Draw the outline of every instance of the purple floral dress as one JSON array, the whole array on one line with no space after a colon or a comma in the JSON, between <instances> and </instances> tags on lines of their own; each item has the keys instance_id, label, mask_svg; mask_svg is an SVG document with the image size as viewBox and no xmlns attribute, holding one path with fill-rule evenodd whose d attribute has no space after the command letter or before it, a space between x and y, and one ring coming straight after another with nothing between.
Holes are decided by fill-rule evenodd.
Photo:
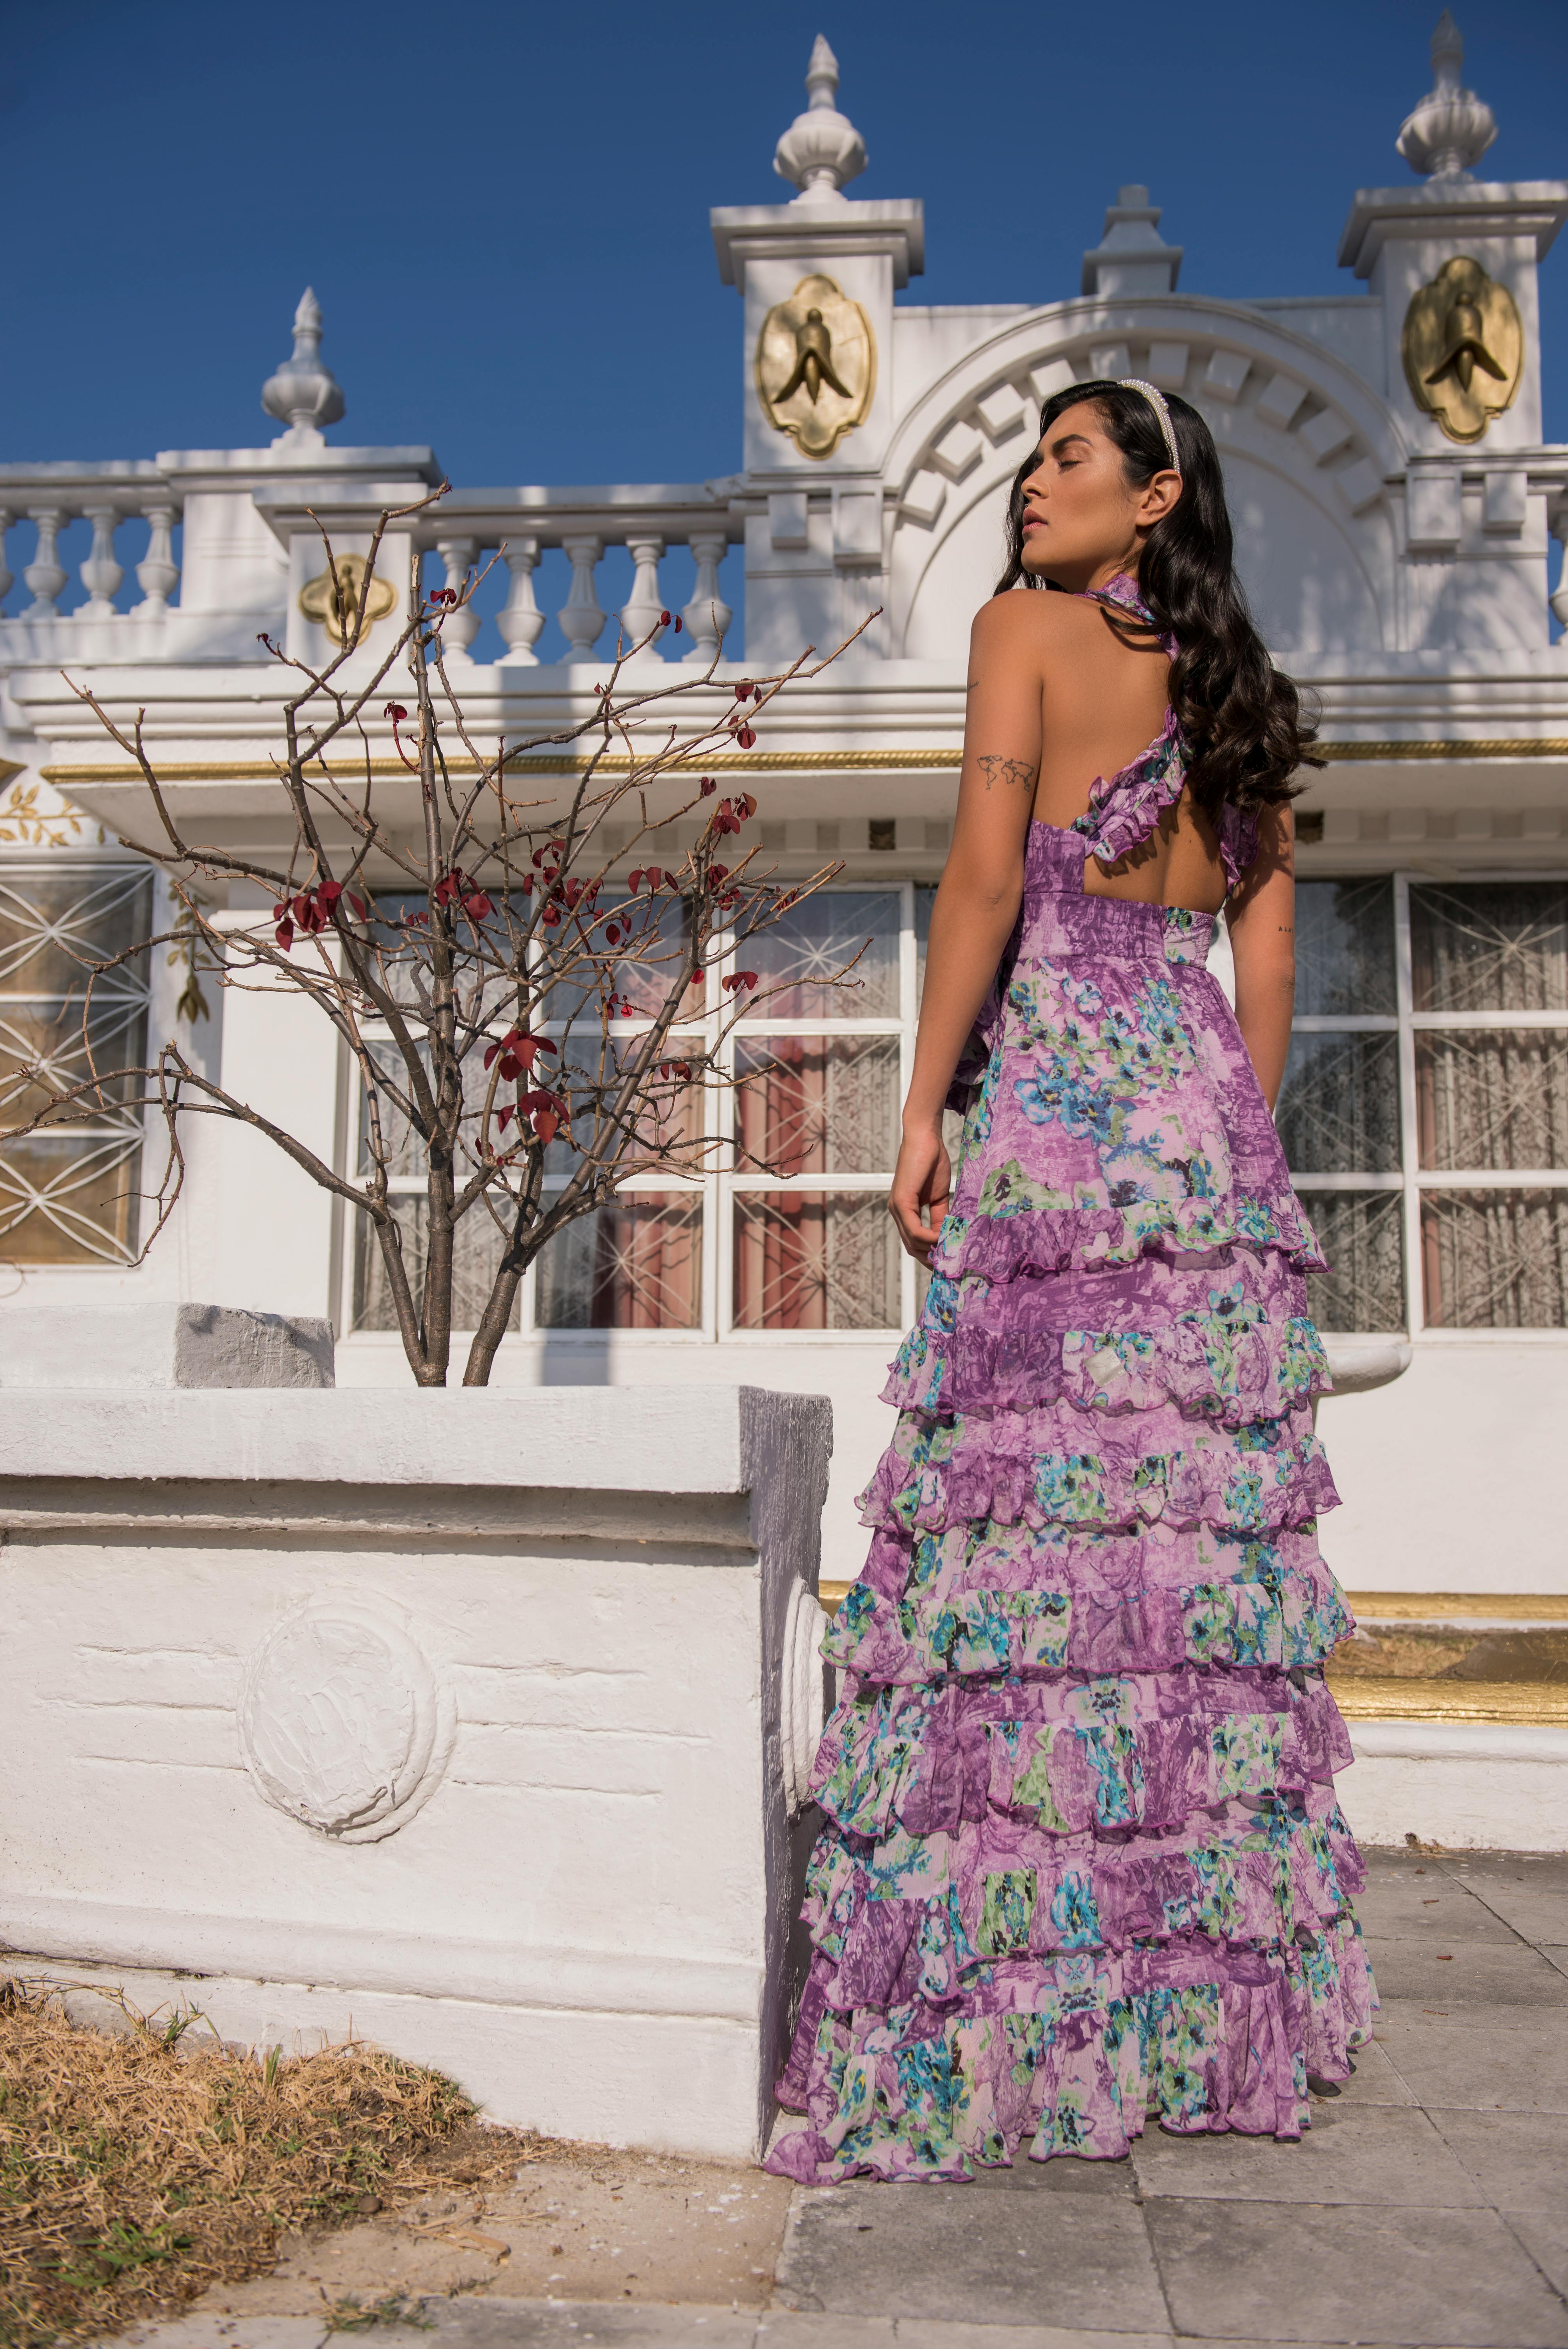
<instances>
[{"instance_id":1,"label":"purple floral dress","mask_svg":"<svg viewBox=\"0 0 1568 2349\"><path fill-rule=\"evenodd\" d=\"M777 2139L768 2166L798 2179L964 2178L1016 2155L1119 2158L1153 2113L1166 2129L1298 2136L1308 2124L1307 2073L1343 2079L1377 2002L1349 1896L1364 1879L1332 1779L1353 1757L1322 1666L1351 1621L1316 1544L1315 1517L1336 1499L1310 1407L1329 1381L1303 1277L1323 1265L1233 1014L1206 966L1212 916L1085 895L1085 854L1111 863L1148 835L1183 788L1183 748L1173 719L1140 760L1095 789L1073 829L1031 826L1020 920L954 1089L965 1133L923 1314L893 1363L884 1399L901 1407L896 1434L861 1502L871 1555L829 1630L825 1651L845 1677L810 1782L826 1820L811 1858L804 1911L813 1954L779 2103L806 2120ZM1232 884L1257 852L1251 826L1233 816L1221 841ZM1106 595L1139 609L1130 580Z\"/></svg>"}]
</instances>

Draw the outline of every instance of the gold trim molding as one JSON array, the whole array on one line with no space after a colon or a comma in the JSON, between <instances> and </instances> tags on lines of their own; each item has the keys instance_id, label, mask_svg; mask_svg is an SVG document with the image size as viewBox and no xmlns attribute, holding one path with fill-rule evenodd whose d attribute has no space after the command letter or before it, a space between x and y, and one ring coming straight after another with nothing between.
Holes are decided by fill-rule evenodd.
<instances>
[{"instance_id":1,"label":"gold trim molding","mask_svg":"<svg viewBox=\"0 0 1568 2349\"><path fill-rule=\"evenodd\" d=\"M1357 1619L1367 1623L1412 1622L1426 1624L1473 1620L1568 1624L1568 1594L1409 1593L1408 1592L1346 1592L1346 1601Z\"/></svg>"},{"instance_id":2,"label":"gold trim molding","mask_svg":"<svg viewBox=\"0 0 1568 2349\"><path fill-rule=\"evenodd\" d=\"M1330 1672L1327 1685L1346 1722L1395 1721L1423 1723L1568 1726L1568 1684L1551 1682L1489 1682L1358 1676L1341 1682Z\"/></svg>"},{"instance_id":3,"label":"gold trim molding","mask_svg":"<svg viewBox=\"0 0 1568 2349\"><path fill-rule=\"evenodd\" d=\"M717 773L955 772L962 765L961 750L721 752L692 761L692 767ZM1322 754L1331 761L1490 758L1568 758L1567 738L1428 741L1365 741L1320 744ZM624 753L600 757L558 754L516 754L506 761L509 772L568 777L583 773L592 766L606 773L628 772L633 761ZM168 782L274 780L278 771L273 761L159 762L155 771ZM138 782L140 771L131 764L60 763L39 769L42 779L68 792L74 784ZM325 772L348 781L366 775L365 761L328 763ZM394 776L407 771L397 759L375 759L368 763L372 777ZM449 760L449 771L464 775L477 771L473 761Z\"/></svg>"}]
</instances>

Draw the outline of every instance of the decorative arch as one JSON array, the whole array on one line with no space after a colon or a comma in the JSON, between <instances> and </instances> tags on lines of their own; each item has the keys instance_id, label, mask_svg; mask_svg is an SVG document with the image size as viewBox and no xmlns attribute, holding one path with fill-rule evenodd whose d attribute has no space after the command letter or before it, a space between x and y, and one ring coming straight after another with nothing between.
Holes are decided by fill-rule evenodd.
<instances>
[{"instance_id":1,"label":"decorative arch","mask_svg":"<svg viewBox=\"0 0 1568 2349\"><path fill-rule=\"evenodd\" d=\"M929 387L896 427L884 473L900 493L888 567L890 650L895 657L960 658L969 620L999 571L1006 490L1026 450L1035 410L1053 391L1090 376L1140 374L1188 398L1206 418L1220 447L1238 532L1239 568L1272 645L1283 654L1316 654L1393 645L1397 629L1398 517L1388 490L1403 477L1408 450L1388 404L1329 350L1243 306L1171 295L1119 304L1082 301L1049 305L1008 322Z\"/></svg>"}]
</instances>

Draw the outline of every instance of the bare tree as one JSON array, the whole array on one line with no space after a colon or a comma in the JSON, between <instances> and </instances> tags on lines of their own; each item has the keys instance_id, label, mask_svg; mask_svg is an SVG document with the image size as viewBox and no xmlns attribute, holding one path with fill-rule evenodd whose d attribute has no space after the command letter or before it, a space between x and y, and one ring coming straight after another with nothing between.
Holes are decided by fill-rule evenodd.
<instances>
[{"instance_id":1,"label":"bare tree","mask_svg":"<svg viewBox=\"0 0 1568 2349\"><path fill-rule=\"evenodd\" d=\"M704 761L755 741L755 721L795 677L820 673L810 647L784 672L734 686L720 715L691 705L714 681L714 667L666 681L632 662L646 643L617 648L591 719L527 741L477 748L447 672L442 629L480 583L426 591L414 552L405 623L372 674L353 670L387 531L421 514L439 492L380 517L366 560L327 553L330 633L342 648L319 669L262 639L299 680L285 707L277 778L287 849L273 862L185 839L143 741L143 712L126 731L84 687L72 686L140 771L160 831L120 843L162 870L176 908L171 926L88 970L81 1020L90 1077L67 1090L41 1062L27 1072L46 1098L22 1133L110 1108L144 1107L160 1119L167 1147L143 1257L170 1216L184 1179L183 1120L206 1113L254 1127L372 1230L406 1354L419 1385L444 1386L450 1362L458 1236L466 1217L484 1218L495 1267L462 1374L464 1384L487 1384L526 1269L551 1240L637 1174L700 1169L724 1149L713 1107L726 1079L718 1047L737 1019L766 997L746 949L841 867L783 886L757 869L751 794L721 796ZM95 1062L88 1028L95 983L160 944L189 957L188 1012L209 972L222 988L282 988L304 999L335 1029L358 1072L363 1119L356 1165L342 1169L197 1066L175 1036L128 1068ZM419 837L389 823L369 730L379 718L417 790ZM530 755L582 744L570 792L530 800L519 789ZM611 864L694 813L700 826L695 846L612 880ZM240 928L212 909L236 883L271 891L273 911ZM391 1179L414 1168L423 1177L423 1246L412 1245Z\"/></svg>"}]
</instances>

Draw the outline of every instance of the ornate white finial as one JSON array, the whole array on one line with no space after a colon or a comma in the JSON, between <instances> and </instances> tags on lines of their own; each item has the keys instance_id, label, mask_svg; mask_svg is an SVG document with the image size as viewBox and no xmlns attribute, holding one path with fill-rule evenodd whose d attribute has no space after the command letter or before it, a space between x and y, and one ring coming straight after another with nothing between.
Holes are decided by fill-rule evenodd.
<instances>
[{"instance_id":1,"label":"ornate white finial","mask_svg":"<svg viewBox=\"0 0 1568 2349\"><path fill-rule=\"evenodd\" d=\"M1432 38L1430 50L1435 87L1406 119L1397 141L1398 150L1415 171L1440 180L1464 179L1496 139L1496 121L1491 109L1460 84L1464 44L1450 13L1445 7Z\"/></svg>"},{"instance_id":2,"label":"ornate white finial","mask_svg":"<svg viewBox=\"0 0 1568 2349\"><path fill-rule=\"evenodd\" d=\"M777 143L774 170L799 188L796 202L820 203L840 199L843 183L865 170L867 158L863 141L855 128L835 107L840 68L825 36L817 35L805 79L810 104Z\"/></svg>"},{"instance_id":3,"label":"ornate white finial","mask_svg":"<svg viewBox=\"0 0 1568 2349\"><path fill-rule=\"evenodd\" d=\"M318 358L324 316L313 289L307 287L298 305L294 320L294 348L291 359L284 363L263 388L262 401L264 410L291 429L283 438L306 446L321 441L321 427L338 421L345 413L345 398L333 374Z\"/></svg>"}]
</instances>

